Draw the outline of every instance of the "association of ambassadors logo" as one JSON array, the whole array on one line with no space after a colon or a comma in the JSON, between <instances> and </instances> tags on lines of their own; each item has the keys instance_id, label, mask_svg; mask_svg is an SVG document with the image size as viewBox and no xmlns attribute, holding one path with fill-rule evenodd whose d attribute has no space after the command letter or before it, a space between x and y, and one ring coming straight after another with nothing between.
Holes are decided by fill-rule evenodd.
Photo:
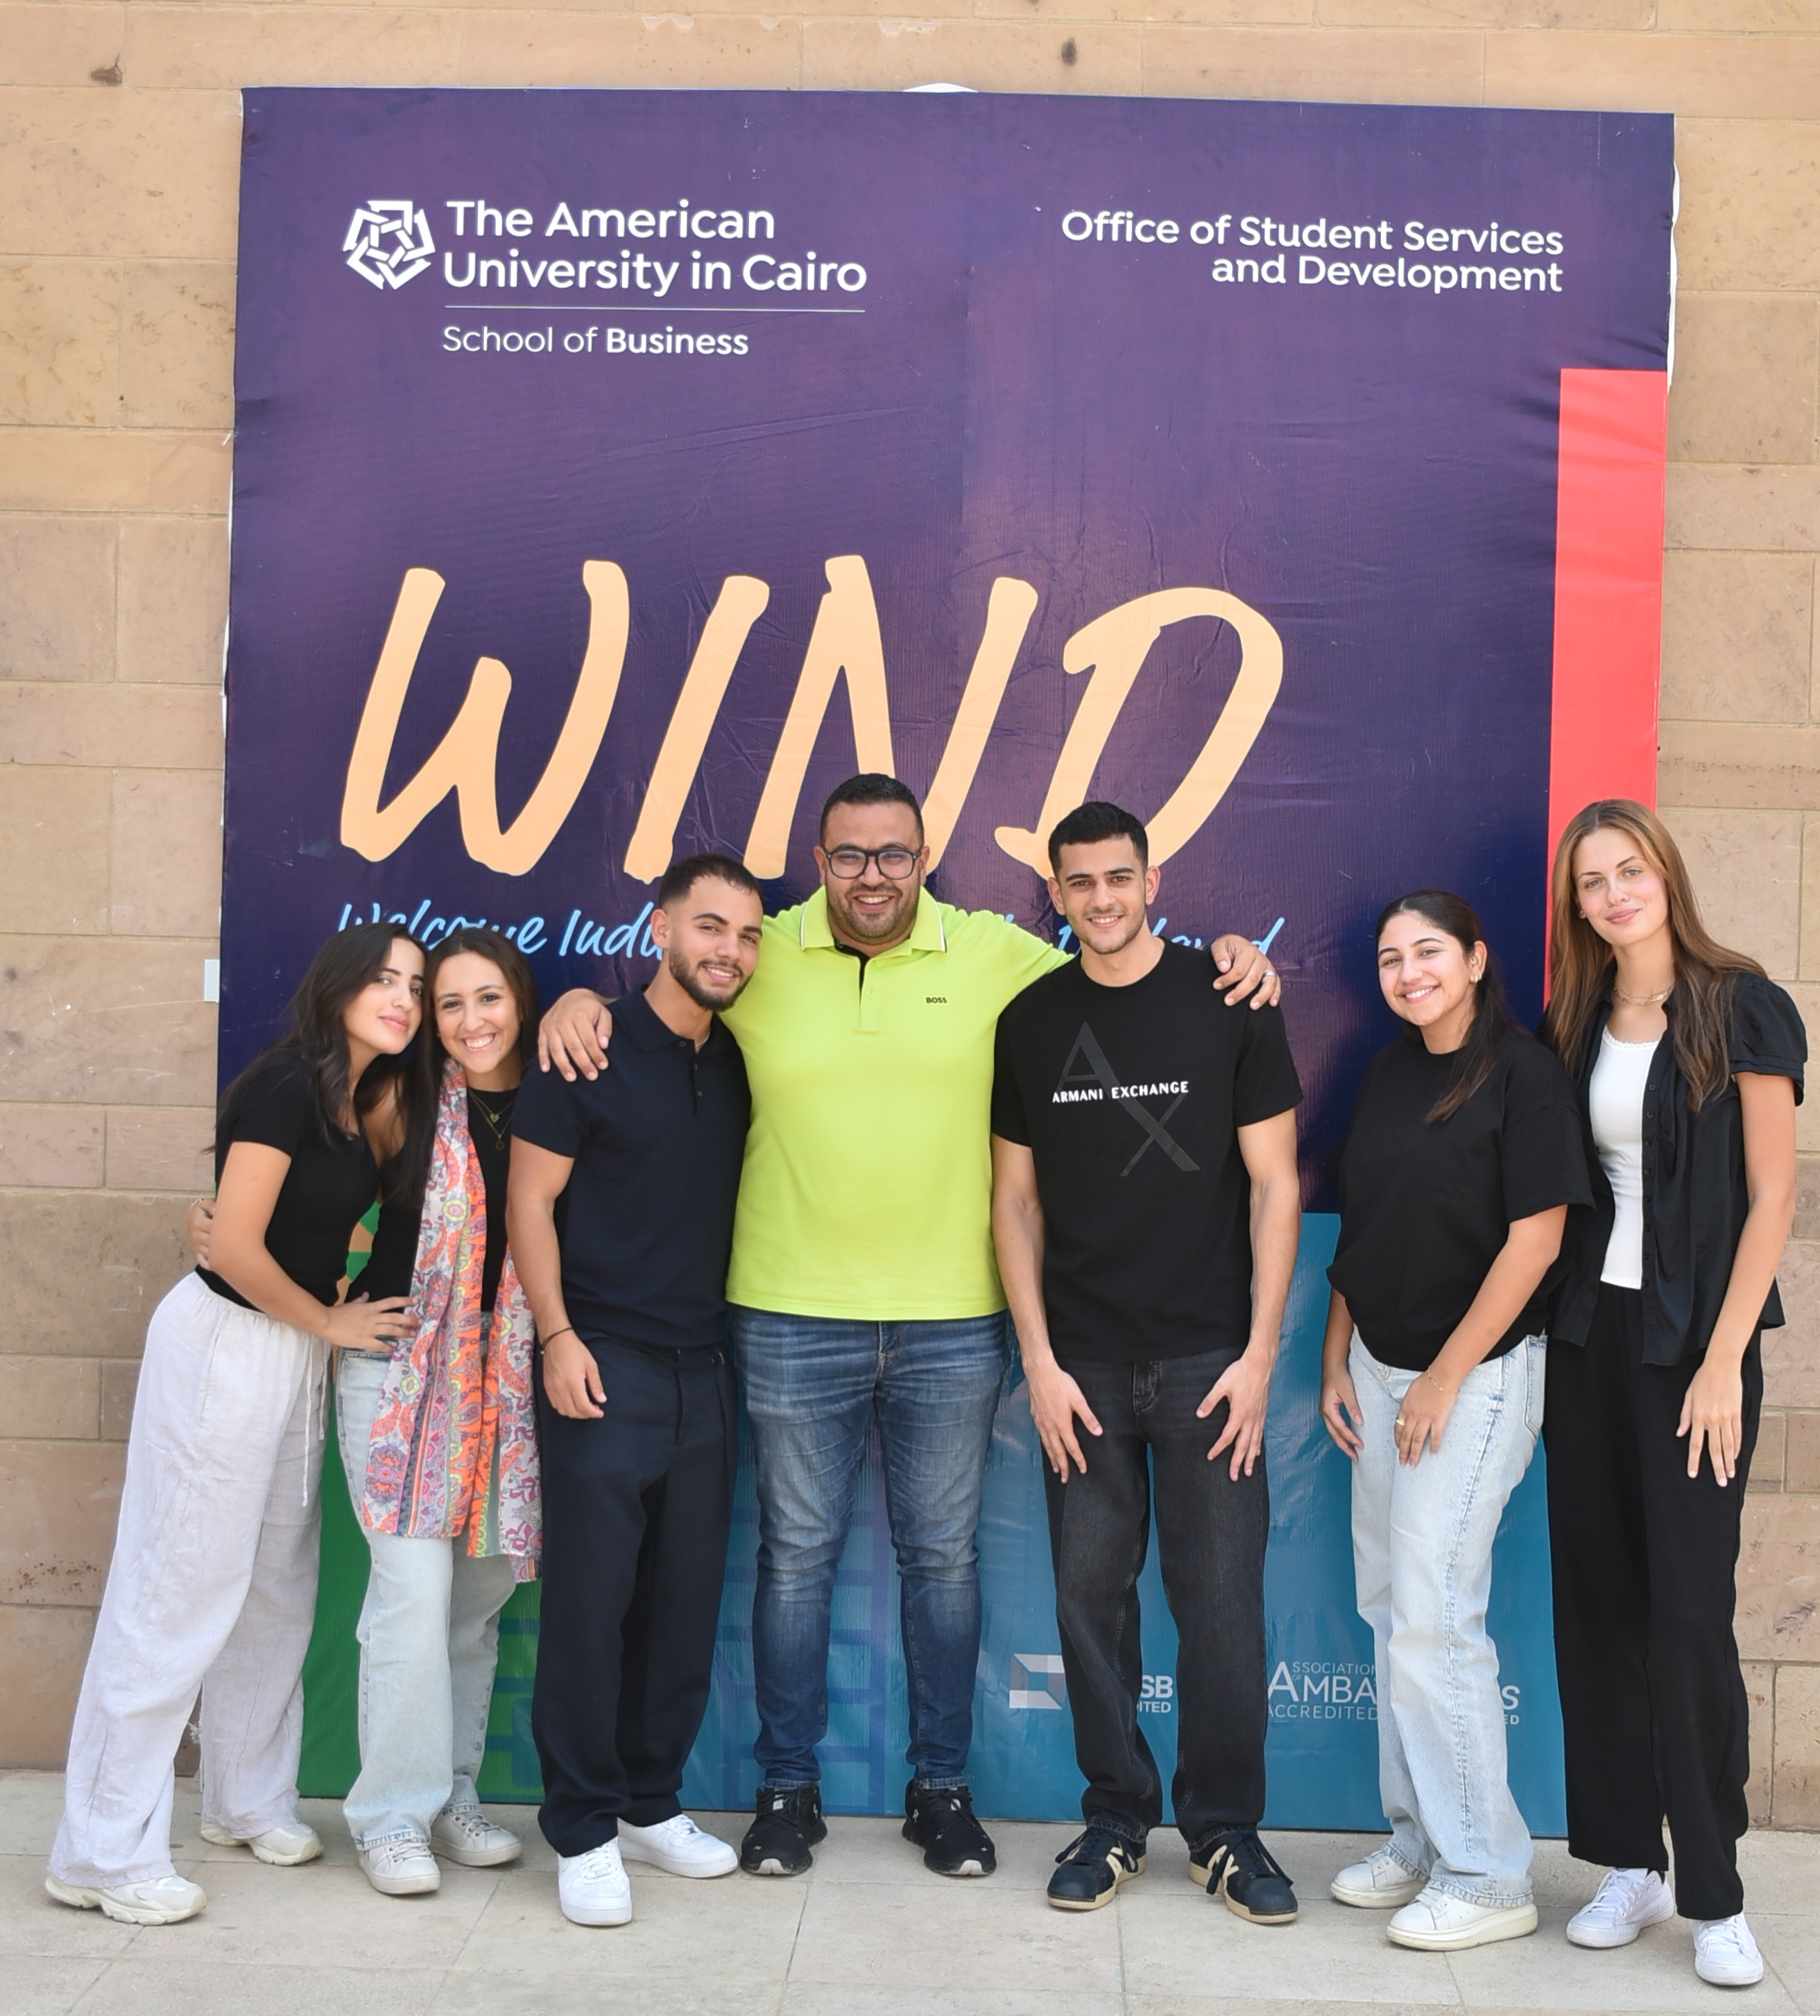
<instances>
[{"instance_id":1,"label":"association of ambassadors logo","mask_svg":"<svg viewBox=\"0 0 1820 2016\"><path fill-rule=\"evenodd\" d=\"M370 200L354 211L343 243L347 265L364 279L380 290L400 288L430 266L436 250L425 212L408 199Z\"/></svg>"}]
</instances>

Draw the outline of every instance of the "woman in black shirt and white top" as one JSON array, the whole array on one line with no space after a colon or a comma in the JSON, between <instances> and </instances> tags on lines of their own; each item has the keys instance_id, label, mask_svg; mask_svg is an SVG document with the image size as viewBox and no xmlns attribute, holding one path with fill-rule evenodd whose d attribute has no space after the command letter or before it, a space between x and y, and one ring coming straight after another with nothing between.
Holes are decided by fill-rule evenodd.
<instances>
[{"instance_id":1,"label":"woman in black shirt and white top","mask_svg":"<svg viewBox=\"0 0 1820 2016\"><path fill-rule=\"evenodd\" d=\"M194 1915L207 1902L201 1888L174 1873L170 1842L174 1755L200 1685L204 1838L248 1845L264 1861L300 1863L320 1853L320 1841L296 1816L303 1660L312 1628L316 1587L322 1411L329 1348L383 1345L405 1328L401 1300L338 1301L350 1236L376 1191L379 1170L369 1132L396 1123L398 1058L419 1029L423 952L408 937L379 923L341 932L318 952L291 1004L291 1034L243 1072L223 1097L216 1136L218 1204L210 1269L185 1276L162 1301L150 1322L140 1372L115 1548L70 1741L65 1803L45 1887L59 1900L135 1924L169 1924Z\"/></svg>"},{"instance_id":2,"label":"woman in black shirt and white top","mask_svg":"<svg viewBox=\"0 0 1820 2016\"><path fill-rule=\"evenodd\" d=\"M1747 1826L1748 1705L1732 1627L1741 1510L1763 1394L1760 1332L1784 1321L1774 1276L1792 1224L1806 1035L1794 1003L1753 961L1718 945L1704 930L1680 851L1660 819L1635 801L1588 805L1566 827L1553 864L1549 1008L1542 1033L1574 1077L1594 1179L1593 1207L1574 1215L1551 1310L1547 1438L1556 1655L1563 1714L1570 1849L1577 1857L1610 1867L1596 1895L1567 1928L1575 1944L1611 1948L1676 1913L1695 1921L1695 1969L1708 1982L1746 1986L1761 1979L1764 1964L1744 1917L1735 1843ZM1674 1845L1674 1888L1667 1885L1663 1817Z\"/></svg>"},{"instance_id":3,"label":"woman in black shirt and white top","mask_svg":"<svg viewBox=\"0 0 1820 2016\"><path fill-rule=\"evenodd\" d=\"M1334 1878L1332 1894L1344 1904L1395 1910L1387 1929L1397 1944L1450 1951L1522 1935L1535 1929L1530 1836L1507 1785L1505 1717L1495 1648L1485 1630L1494 1541L1505 1502L1530 1463L1541 1424L1544 1387L1543 1282L1558 1254L1568 1208L1591 1196L1571 1089L1558 1062L1511 1020L1475 913L1458 896L1423 891L1389 906L1376 931L1379 981L1387 1003L1412 1028L1368 1065L1340 1161L1341 1220L1324 1348L1322 1413L1333 1441L1354 1460L1352 1529L1359 1611L1375 1636L1382 1802L1393 1831L1387 1843Z\"/></svg>"}]
</instances>

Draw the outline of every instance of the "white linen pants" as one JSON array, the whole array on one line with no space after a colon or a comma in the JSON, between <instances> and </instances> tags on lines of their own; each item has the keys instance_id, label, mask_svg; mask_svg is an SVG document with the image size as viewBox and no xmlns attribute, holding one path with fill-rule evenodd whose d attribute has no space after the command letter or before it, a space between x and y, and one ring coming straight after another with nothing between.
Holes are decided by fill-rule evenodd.
<instances>
[{"instance_id":1,"label":"white linen pants","mask_svg":"<svg viewBox=\"0 0 1820 2016\"><path fill-rule=\"evenodd\" d=\"M294 1818L302 1724L301 1668L313 1625L318 1571L322 1405L328 1348L305 1333L225 1299L191 1273L162 1300L149 1327L132 1423L115 1550L77 1709L68 1759L65 1809L49 1861L54 1877L84 1887L113 1887L173 1874L169 1841L175 1750L200 1685L203 1817L244 1839Z\"/></svg>"}]
</instances>

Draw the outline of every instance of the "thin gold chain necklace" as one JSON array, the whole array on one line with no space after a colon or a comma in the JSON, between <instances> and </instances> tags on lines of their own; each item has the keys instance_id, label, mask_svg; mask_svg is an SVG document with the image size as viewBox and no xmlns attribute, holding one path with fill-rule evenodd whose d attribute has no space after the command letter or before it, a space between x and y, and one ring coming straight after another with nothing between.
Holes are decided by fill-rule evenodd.
<instances>
[{"instance_id":1,"label":"thin gold chain necklace","mask_svg":"<svg viewBox=\"0 0 1820 2016\"><path fill-rule=\"evenodd\" d=\"M511 1114L509 1103L505 1111L496 1112L487 1105L479 1093L470 1087L468 1093L470 1106L479 1112L485 1121L498 1148L504 1151L508 1143Z\"/></svg>"}]
</instances>

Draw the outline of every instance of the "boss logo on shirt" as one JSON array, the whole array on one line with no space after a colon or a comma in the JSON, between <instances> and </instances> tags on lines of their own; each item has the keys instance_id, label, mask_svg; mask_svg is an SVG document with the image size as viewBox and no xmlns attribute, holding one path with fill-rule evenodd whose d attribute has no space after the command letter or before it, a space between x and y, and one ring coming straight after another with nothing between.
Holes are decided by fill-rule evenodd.
<instances>
[{"instance_id":1,"label":"boss logo on shirt","mask_svg":"<svg viewBox=\"0 0 1820 2016\"><path fill-rule=\"evenodd\" d=\"M946 997L937 995L926 996L926 1003L929 1005L946 1005Z\"/></svg>"},{"instance_id":2,"label":"boss logo on shirt","mask_svg":"<svg viewBox=\"0 0 1820 2016\"><path fill-rule=\"evenodd\" d=\"M1052 1098L1052 1103L1110 1102L1120 1107L1146 1136L1120 1173L1128 1175L1153 1146L1157 1147L1184 1172L1197 1172L1199 1166L1167 1131L1167 1124L1188 1095L1189 1085L1186 1078L1129 1084L1120 1083L1089 1025L1083 1024ZM1142 1100L1167 1096L1171 1102L1159 1116L1151 1114Z\"/></svg>"}]
</instances>

